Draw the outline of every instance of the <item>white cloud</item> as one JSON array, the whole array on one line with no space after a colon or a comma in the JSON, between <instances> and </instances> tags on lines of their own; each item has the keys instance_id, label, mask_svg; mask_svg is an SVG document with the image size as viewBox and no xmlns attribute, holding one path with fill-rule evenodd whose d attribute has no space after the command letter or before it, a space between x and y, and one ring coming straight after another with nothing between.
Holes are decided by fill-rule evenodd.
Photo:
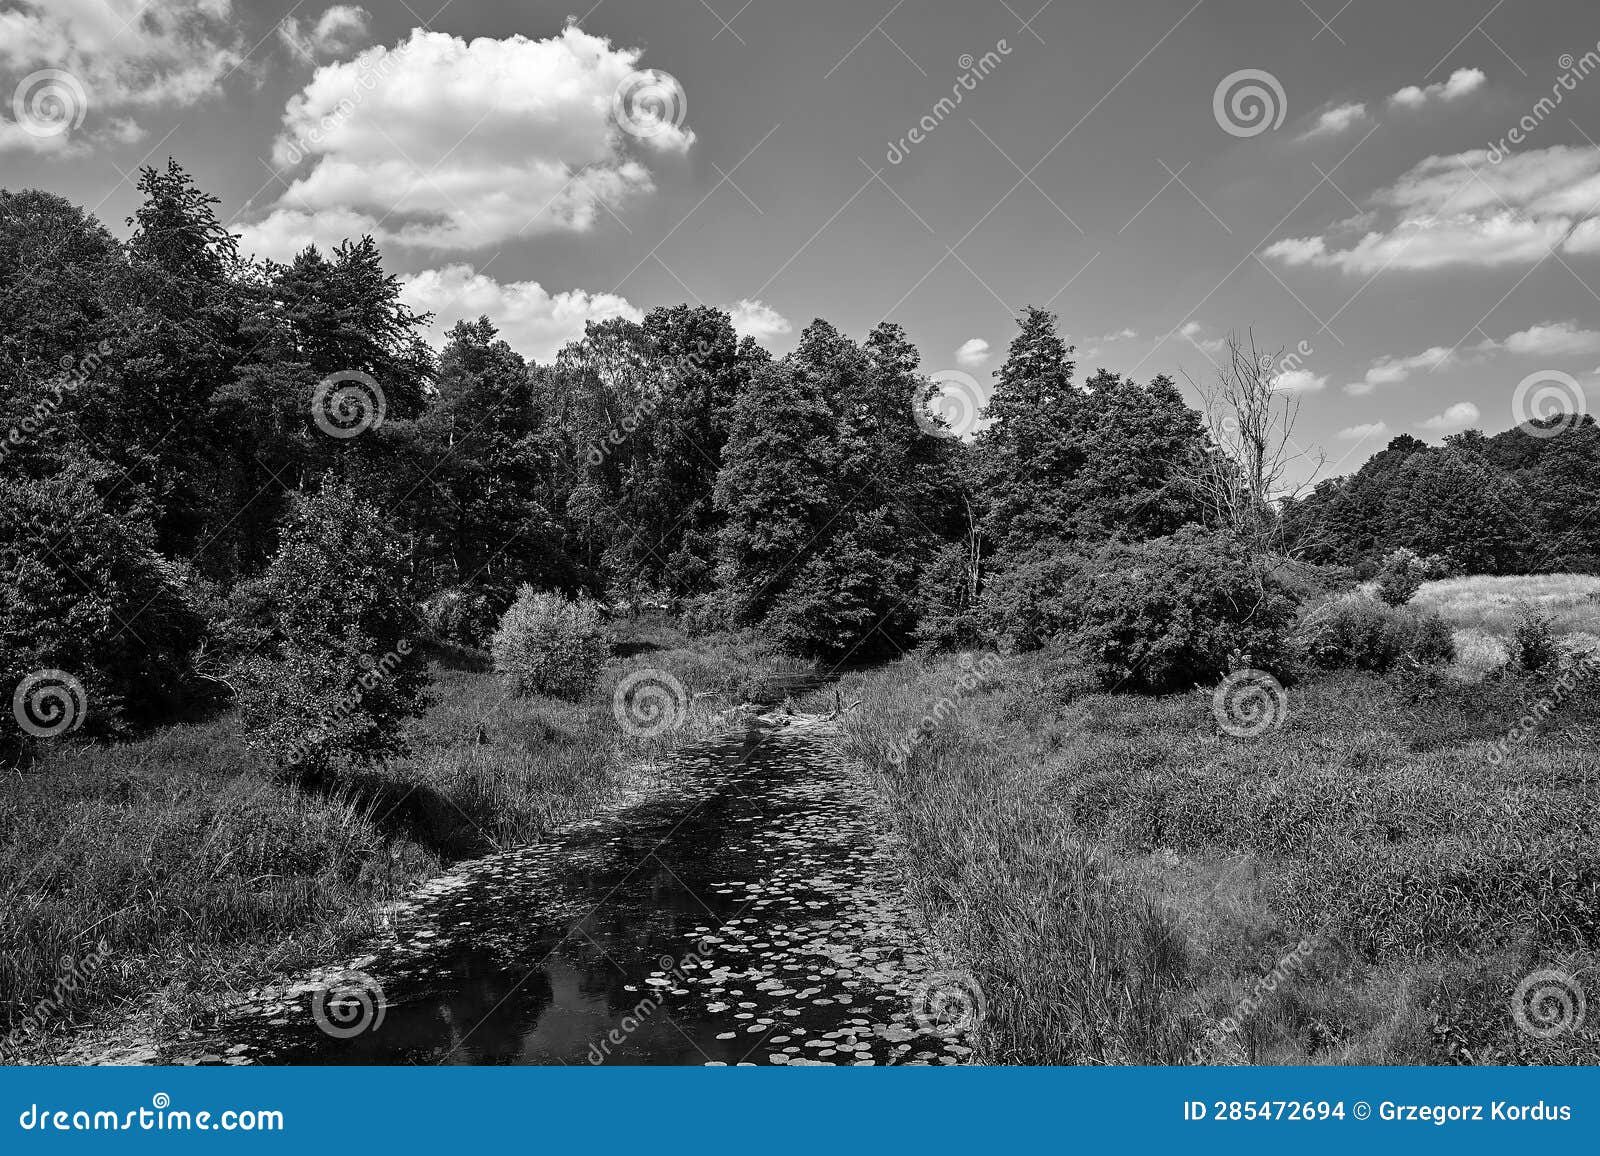
<instances>
[{"instance_id":1,"label":"white cloud","mask_svg":"<svg viewBox=\"0 0 1600 1156\"><path fill-rule=\"evenodd\" d=\"M1222 338L1207 338L1203 336L1206 328L1200 323L1193 320L1183 325L1179 330L1179 335L1193 343L1203 352L1209 355L1221 352L1226 346L1226 340Z\"/></svg>"},{"instance_id":2,"label":"white cloud","mask_svg":"<svg viewBox=\"0 0 1600 1156\"><path fill-rule=\"evenodd\" d=\"M1130 340L1138 337L1138 332L1132 328L1122 328L1124 329L1110 332L1097 339L1099 341L1108 343L1123 340Z\"/></svg>"},{"instance_id":3,"label":"white cloud","mask_svg":"<svg viewBox=\"0 0 1600 1156\"><path fill-rule=\"evenodd\" d=\"M129 139L128 121L100 121L109 110L170 104L186 106L218 91L222 79L243 63L246 51L230 25L232 0L23 0L0 9L0 88L50 97L53 103L31 106L49 120L60 122L64 131L40 140L13 120L0 120L0 149L60 155L79 153L91 142ZM35 75L47 69L69 78L42 85Z\"/></svg>"},{"instance_id":4,"label":"white cloud","mask_svg":"<svg viewBox=\"0 0 1600 1156\"><path fill-rule=\"evenodd\" d=\"M313 239L326 243L368 232L381 242L434 250L468 250L542 233L588 231L600 216L655 188L651 172L635 155L642 146L656 152L684 152L695 136L675 119L654 121L643 141L622 131L612 104L624 82L638 79L639 49L614 48L609 40L570 27L547 39L466 39L417 29L395 49L369 48L348 61L324 64L288 103L273 158L282 168L304 167L265 219L243 228L245 249L283 258Z\"/></svg>"},{"instance_id":5,"label":"white cloud","mask_svg":"<svg viewBox=\"0 0 1600 1156\"><path fill-rule=\"evenodd\" d=\"M759 300L741 299L729 311L733 328L741 337L751 336L759 343L792 331L792 323L771 306Z\"/></svg>"},{"instance_id":6,"label":"white cloud","mask_svg":"<svg viewBox=\"0 0 1600 1156\"><path fill-rule=\"evenodd\" d=\"M1365 104L1360 102L1352 102L1326 109L1319 116L1315 123L1299 139L1335 135L1344 131L1367 118L1367 109Z\"/></svg>"},{"instance_id":7,"label":"white cloud","mask_svg":"<svg viewBox=\"0 0 1600 1156\"><path fill-rule=\"evenodd\" d=\"M1336 436L1341 439L1361 441L1380 436L1387 431L1387 424L1381 420L1373 423L1359 424L1341 429Z\"/></svg>"},{"instance_id":8,"label":"white cloud","mask_svg":"<svg viewBox=\"0 0 1600 1156\"><path fill-rule=\"evenodd\" d=\"M1276 375L1272 381L1272 388L1280 392L1298 393L1320 391L1325 387L1328 375L1318 375L1307 369L1295 369Z\"/></svg>"},{"instance_id":9,"label":"white cloud","mask_svg":"<svg viewBox=\"0 0 1600 1156\"><path fill-rule=\"evenodd\" d=\"M638 322L644 314L621 296L572 290L552 294L534 280L502 284L464 264L455 264L402 278L402 300L415 311L436 313L430 334L436 345L456 322L486 316L500 329L502 338L526 358L548 363L564 344L583 336L586 321L622 317Z\"/></svg>"},{"instance_id":10,"label":"white cloud","mask_svg":"<svg viewBox=\"0 0 1600 1156\"><path fill-rule=\"evenodd\" d=\"M1471 402L1460 402L1450 406L1442 413L1418 423L1420 428L1438 432L1462 429L1478 420L1480 416L1479 408Z\"/></svg>"},{"instance_id":11,"label":"white cloud","mask_svg":"<svg viewBox=\"0 0 1600 1156\"><path fill-rule=\"evenodd\" d=\"M1556 356L1587 354L1600 352L1600 332L1580 328L1572 321L1541 323L1508 336L1501 347L1512 353L1523 355Z\"/></svg>"},{"instance_id":12,"label":"white cloud","mask_svg":"<svg viewBox=\"0 0 1600 1156\"><path fill-rule=\"evenodd\" d=\"M1485 149L1427 158L1371 199L1393 216L1388 228L1372 228L1348 248L1335 249L1327 237L1283 238L1263 251L1286 264L1336 268L1346 273L1370 275L1386 269L1427 270L1465 264L1486 267L1535 262L1556 248L1575 253L1600 252L1600 224L1590 217L1600 205L1600 149L1555 146L1541 150L1505 154L1497 165Z\"/></svg>"},{"instance_id":13,"label":"white cloud","mask_svg":"<svg viewBox=\"0 0 1600 1156\"><path fill-rule=\"evenodd\" d=\"M1389 100L1392 106L1416 109L1431 101L1438 100L1447 102L1456 100L1482 87L1486 80L1486 74L1480 69L1458 69L1445 81L1422 87L1414 85L1405 87L1392 94Z\"/></svg>"},{"instance_id":14,"label":"white cloud","mask_svg":"<svg viewBox=\"0 0 1600 1156\"><path fill-rule=\"evenodd\" d=\"M1446 347L1436 346L1410 356L1384 356L1374 360L1365 373L1363 380L1345 385L1346 392L1353 395L1367 395L1380 386L1397 384L1406 380L1414 372L1446 368L1459 362L1462 356Z\"/></svg>"},{"instance_id":15,"label":"white cloud","mask_svg":"<svg viewBox=\"0 0 1600 1156\"><path fill-rule=\"evenodd\" d=\"M974 338L966 341L955 351L955 359L959 365L970 368L981 366L990 358L990 346L986 340L979 338Z\"/></svg>"},{"instance_id":16,"label":"white cloud","mask_svg":"<svg viewBox=\"0 0 1600 1156\"><path fill-rule=\"evenodd\" d=\"M311 25L305 27L297 17L291 15L279 23L277 31L281 41L294 52L307 59L314 61L346 54L368 38L370 14L358 6L339 4L329 8Z\"/></svg>"}]
</instances>

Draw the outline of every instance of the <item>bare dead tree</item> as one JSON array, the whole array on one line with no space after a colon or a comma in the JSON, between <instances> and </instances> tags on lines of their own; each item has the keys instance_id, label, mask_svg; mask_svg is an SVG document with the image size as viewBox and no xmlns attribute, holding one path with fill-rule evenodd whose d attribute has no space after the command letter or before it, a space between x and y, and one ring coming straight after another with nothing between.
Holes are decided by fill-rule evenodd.
<instances>
[{"instance_id":1,"label":"bare dead tree","mask_svg":"<svg viewBox=\"0 0 1600 1156\"><path fill-rule=\"evenodd\" d=\"M1203 418L1212 446L1192 464L1190 482L1209 510L1216 525L1235 536L1257 558L1286 555L1281 506L1302 496L1313 486L1326 461L1325 455L1304 450L1293 437L1301 400L1274 387L1283 362L1283 349L1267 354L1258 348L1252 331L1242 340L1235 334L1226 339L1226 359L1212 384L1194 385L1202 400Z\"/></svg>"}]
</instances>

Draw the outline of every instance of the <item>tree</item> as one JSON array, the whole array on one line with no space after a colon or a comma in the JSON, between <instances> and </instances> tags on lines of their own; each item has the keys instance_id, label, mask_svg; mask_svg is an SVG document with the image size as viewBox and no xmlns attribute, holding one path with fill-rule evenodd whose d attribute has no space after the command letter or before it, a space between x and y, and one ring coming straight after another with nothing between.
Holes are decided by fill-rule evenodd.
<instances>
[{"instance_id":1,"label":"tree","mask_svg":"<svg viewBox=\"0 0 1600 1156\"><path fill-rule=\"evenodd\" d=\"M1268 355L1257 347L1252 333L1245 340L1229 335L1225 362L1212 386L1203 388L1203 418L1214 448L1195 457L1190 480L1207 508L1210 521L1230 533L1256 559L1283 554L1287 546L1277 505L1297 498L1310 484L1290 481L1290 474L1309 464L1313 477L1323 464L1297 445L1293 435L1299 411L1299 400L1276 391L1274 367L1282 354Z\"/></svg>"},{"instance_id":2,"label":"tree","mask_svg":"<svg viewBox=\"0 0 1600 1156\"><path fill-rule=\"evenodd\" d=\"M427 665L417 645L415 608L404 595L405 555L396 529L346 483L329 473L315 495L296 498L280 536L280 546L267 571L242 598L262 610L263 650L238 660L229 676L252 744L269 752L278 764L315 777L341 757L380 757L406 749L399 723L420 714L429 702Z\"/></svg>"},{"instance_id":3,"label":"tree","mask_svg":"<svg viewBox=\"0 0 1600 1156\"><path fill-rule=\"evenodd\" d=\"M830 400L838 385L828 366L840 340L832 327L817 321L803 334L801 350L760 368L733 406L729 438L714 500L724 520L718 536L719 582L737 623L759 624L776 615L790 632L804 635L805 608L792 590L799 569L817 546L841 498L835 483L841 455L836 419Z\"/></svg>"},{"instance_id":4,"label":"tree","mask_svg":"<svg viewBox=\"0 0 1600 1156\"><path fill-rule=\"evenodd\" d=\"M982 529L993 550L1004 556L1022 556L1043 542L1061 539L1075 518L1072 484L1086 453L1078 426L1080 393L1072 384L1072 350L1057 334L1055 315L1030 305L1019 320L1020 332L1014 337L985 412L990 424L975 438L977 483L987 505Z\"/></svg>"},{"instance_id":5,"label":"tree","mask_svg":"<svg viewBox=\"0 0 1600 1156\"><path fill-rule=\"evenodd\" d=\"M193 580L184 566L157 553L150 506L144 495L102 464L81 461L44 480L0 475L0 689L7 704L21 679L39 671L60 670L75 678L85 691L87 733L113 733L127 726L153 722L180 705L185 691L193 691L188 663L204 629L192 595Z\"/></svg>"}]
</instances>

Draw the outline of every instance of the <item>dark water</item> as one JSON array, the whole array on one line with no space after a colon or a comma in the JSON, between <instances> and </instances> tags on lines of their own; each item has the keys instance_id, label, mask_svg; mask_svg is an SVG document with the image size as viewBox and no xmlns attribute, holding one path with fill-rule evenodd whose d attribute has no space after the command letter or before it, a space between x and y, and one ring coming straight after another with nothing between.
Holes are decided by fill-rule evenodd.
<instances>
[{"instance_id":1,"label":"dark water","mask_svg":"<svg viewBox=\"0 0 1600 1156\"><path fill-rule=\"evenodd\" d=\"M162 1062L582 1064L957 1063L969 1058L965 1029L979 1011L966 977L931 971L922 943L894 892L889 853L862 802L862 791L829 744L827 727L785 728L763 722L681 752L669 791L605 820L580 824L539 846L489 857L429 887L396 920L391 938L353 969L310 979L282 999L246 1005L210 1038L163 1050Z\"/></svg>"}]
</instances>

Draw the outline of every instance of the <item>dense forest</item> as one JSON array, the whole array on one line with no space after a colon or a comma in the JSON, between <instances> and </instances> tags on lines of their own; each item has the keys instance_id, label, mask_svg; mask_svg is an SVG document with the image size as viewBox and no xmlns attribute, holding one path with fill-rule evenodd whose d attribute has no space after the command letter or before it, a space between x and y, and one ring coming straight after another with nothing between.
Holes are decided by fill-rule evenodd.
<instances>
[{"instance_id":1,"label":"dense forest","mask_svg":"<svg viewBox=\"0 0 1600 1156\"><path fill-rule=\"evenodd\" d=\"M1202 478L1223 458L1206 420L1165 376L1141 384L1104 370L1082 378L1051 313L1028 308L993 385L985 427L972 441L925 431L933 386L901 327L884 321L859 341L817 319L781 360L735 332L726 312L687 304L591 325L549 365L530 364L500 338L491 318L457 324L436 352L370 237L300 253L289 265L244 258L209 197L173 162L141 174L142 201L121 240L83 210L45 191L0 192L0 692L39 669L70 670L96 700L96 728L132 727L226 699L245 685L334 697L383 639L410 631L480 647L522 585L621 604L664 603L698 629L755 627L794 651L836 662L924 645L1039 644L1070 620L1087 589L1114 599L1115 577L1148 566L1221 575L1240 543ZM1357 472L1279 507L1254 494L1284 550L1313 562L1365 567L1398 545L1439 556L1460 571L1500 573L1597 566L1600 525L1578 525L1600 490L1600 433L1588 422L1560 437L1464 434L1437 448L1401 436Z\"/></svg>"}]
</instances>

